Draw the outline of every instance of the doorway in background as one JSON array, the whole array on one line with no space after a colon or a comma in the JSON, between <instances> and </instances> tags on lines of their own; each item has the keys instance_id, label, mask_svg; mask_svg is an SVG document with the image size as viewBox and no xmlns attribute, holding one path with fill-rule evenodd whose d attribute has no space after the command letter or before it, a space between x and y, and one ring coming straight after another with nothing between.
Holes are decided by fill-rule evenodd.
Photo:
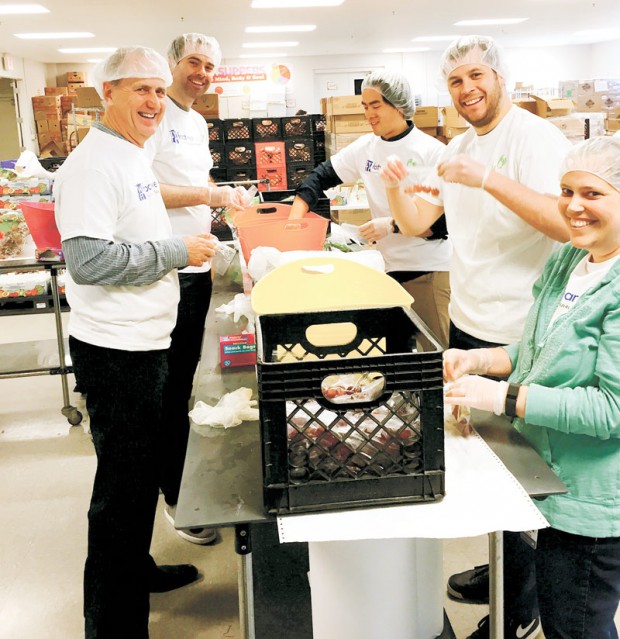
<instances>
[{"instance_id":1,"label":"doorway in background","mask_svg":"<svg viewBox=\"0 0 620 639\"><path fill-rule=\"evenodd\" d=\"M18 81L6 78L0 78L0 160L4 160L17 159L21 153L23 147L22 136L17 93Z\"/></svg>"}]
</instances>

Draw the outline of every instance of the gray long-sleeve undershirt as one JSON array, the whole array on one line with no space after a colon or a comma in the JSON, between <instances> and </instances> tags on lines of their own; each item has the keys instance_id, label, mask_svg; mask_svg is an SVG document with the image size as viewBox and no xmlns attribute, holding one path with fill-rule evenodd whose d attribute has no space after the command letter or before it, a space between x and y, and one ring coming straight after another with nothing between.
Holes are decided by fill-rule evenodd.
<instances>
[{"instance_id":1,"label":"gray long-sleeve undershirt","mask_svg":"<svg viewBox=\"0 0 620 639\"><path fill-rule=\"evenodd\" d=\"M182 268L188 265L188 251L182 238L178 237L136 244L120 243L90 237L81 236L62 241L62 248L69 273L75 282L82 285L145 286L155 282L175 268Z\"/></svg>"}]
</instances>

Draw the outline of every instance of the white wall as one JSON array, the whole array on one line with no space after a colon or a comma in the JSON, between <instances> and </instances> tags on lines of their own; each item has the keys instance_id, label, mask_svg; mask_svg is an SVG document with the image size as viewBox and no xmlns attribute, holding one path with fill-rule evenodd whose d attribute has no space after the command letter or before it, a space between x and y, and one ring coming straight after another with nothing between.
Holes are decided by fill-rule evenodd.
<instances>
[{"instance_id":1,"label":"white wall","mask_svg":"<svg viewBox=\"0 0 620 639\"><path fill-rule=\"evenodd\" d=\"M587 77L602 78L620 77L620 41L612 41L591 46L590 62L589 67L591 71L592 75Z\"/></svg>"}]
</instances>

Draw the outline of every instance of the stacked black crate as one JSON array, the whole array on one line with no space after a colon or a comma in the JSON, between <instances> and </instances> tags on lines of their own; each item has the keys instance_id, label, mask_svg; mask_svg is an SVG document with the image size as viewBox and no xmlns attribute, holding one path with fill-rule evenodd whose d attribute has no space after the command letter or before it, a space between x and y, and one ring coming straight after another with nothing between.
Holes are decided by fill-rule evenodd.
<instances>
[{"instance_id":1,"label":"stacked black crate","mask_svg":"<svg viewBox=\"0 0 620 639\"><path fill-rule=\"evenodd\" d=\"M224 159L226 170L227 182L240 182L256 179L256 169L253 139L252 120L248 118L224 119L224 134L225 142Z\"/></svg>"},{"instance_id":2,"label":"stacked black crate","mask_svg":"<svg viewBox=\"0 0 620 639\"><path fill-rule=\"evenodd\" d=\"M254 143L257 172L257 180L269 179L269 191L281 191L287 189L287 178L285 145L282 139L281 118L253 118ZM262 191L267 191L267 184L259 184L258 189Z\"/></svg>"},{"instance_id":3,"label":"stacked black crate","mask_svg":"<svg viewBox=\"0 0 620 639\"><path fill-rule=\"evenodd\" d=\"M312 116L293 116L282 119L283 132L286 150L287 180L290 189L297 189L314 168L314 141L312 135Z\"/></svg>"},{"instance_id":4,"label":"stacked black crate","mask_svg":"<svg viewBox=\"0 0 620 639\"><path fill-rule=\"evenodd\" d=\"M227 179L224 152L224 121L220 119L205 120L209 131L209 147L213 161L213 167L210 172L210 177L216 182L225 182Z\"/></svg>"}]
</instances>

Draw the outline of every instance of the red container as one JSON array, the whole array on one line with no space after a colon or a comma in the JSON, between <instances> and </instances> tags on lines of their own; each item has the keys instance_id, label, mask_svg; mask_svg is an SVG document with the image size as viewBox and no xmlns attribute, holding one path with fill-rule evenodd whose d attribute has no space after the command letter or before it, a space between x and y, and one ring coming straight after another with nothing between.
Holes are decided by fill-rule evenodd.
<instances>
[{"instance_id":1,"label":"red container","mask_svg":"<svg viewBox=\"0 0 620 639\"><path fill-rule=\"evenodd\" d=\"M57 251L61 250L61 238L55 222L54 203L44 202L29 202L25 201L20 203L20 208L37 249L40 251L51 249Z\"/></svg>"},{"instance_id":2,"label":"red container","mask_svg":"<svg viewBox=\"0 0 620 639\"><path fill-rule=\"evenodd\" d=\"M248 263L253 249L262 246L273 247L281 251L304 250L322 250L326 235L329 221L319 216L310 217L310 213L300 220L276 219L264 222L250 223L238 227L237 231L241 247L246 263Z\"/></svg>"}]
</instances>

